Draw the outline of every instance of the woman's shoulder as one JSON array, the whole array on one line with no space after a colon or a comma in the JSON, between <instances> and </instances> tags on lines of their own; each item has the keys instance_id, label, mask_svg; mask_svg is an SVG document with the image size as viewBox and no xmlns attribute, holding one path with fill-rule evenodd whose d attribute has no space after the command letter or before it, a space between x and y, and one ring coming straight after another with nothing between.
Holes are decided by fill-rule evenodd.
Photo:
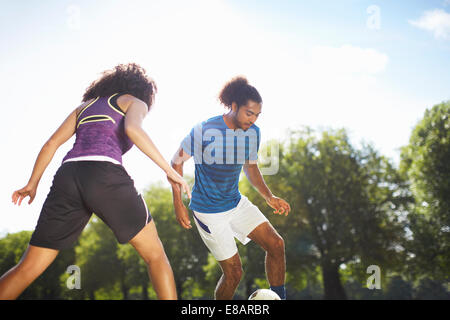
<instances>
[{"instance_id":1,"label":"woman's shoulder","mask_svg":"<svg viewBox=\"0 0 450 320\"><path fill-rule=\"evenodd\" d=\"M117 103L122 110L126 113L130 105L134 102L137 102L146 103L141 100L130 94L123 94L117 99Z\"/></svg>"},{"instance_id":2,"label":"woman's shoulder","mask_svg":"<svg viewBox=\"0 0 450 320\"><path fill-rule=\"evenodd\" d=\"M97 99L95 98L91 98L93 99L90 99L84 102L76 108L76 115L78 116L83 109L90 104L95 100Z\"/></svg>"}]
</instances>

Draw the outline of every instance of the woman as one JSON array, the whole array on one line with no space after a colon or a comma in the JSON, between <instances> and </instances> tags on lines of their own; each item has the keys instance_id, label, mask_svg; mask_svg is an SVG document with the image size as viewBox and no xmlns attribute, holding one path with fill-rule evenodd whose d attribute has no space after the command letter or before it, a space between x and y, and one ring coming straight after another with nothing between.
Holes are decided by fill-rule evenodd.
<instances>
[{"instance_id":1,"label":"woman","mask_svg":"<svg viewBox=\"0 0 450 320\"><path fill-rule=\"evenodd\" d=\"M136 64L118 65L113 70L105 71L101 77L90 85L84 94L82 104L73 111L44 145L37 158L28 184L23 188L14 192L11 199L19 206L24 198L29 197L29 204L34 200L40 178L58 148L75 133L77 138L73 147L64 158L62 164L54 176L52 187L43 205L38 222L26 251L20 262L0 278L0 299L15 299L52 263L60 250L71 247L94 213L104 221L112 230L120 243L131 243L147 264L149 275L159 299L177 299L173 273L153 221L142 196L137 193L133 181L122 166L122 157L134 144L164 171L180 187L190 196L189 186L162 156L142 127L142 122L153 103L157 88L153 80L146 75L145 70Z\"/></svg>"}]
</instances>

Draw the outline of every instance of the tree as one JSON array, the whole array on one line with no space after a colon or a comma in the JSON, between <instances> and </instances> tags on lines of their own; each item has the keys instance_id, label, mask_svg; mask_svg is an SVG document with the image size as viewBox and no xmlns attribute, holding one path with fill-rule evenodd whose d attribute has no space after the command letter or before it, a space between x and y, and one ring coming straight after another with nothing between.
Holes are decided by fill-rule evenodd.
<instances>
[{"instance_id":1,"label":"tree","mask_svg":"<svg viewBox=\"0 0 450 320\"><path fill-rule=\"evenodd\" d=\"M85 298L96 299L96 291L102 288L102 296L108 298L119 298L115 288L116 283L118 283L123 275L121 262L117 255L118 246L117 241L113 233L105 223L94 216L85 229L79 239L79 245L75 247L76 257L76 265L81 269L81 290ZM125 289L122 285L118 292L122 291L122 297L126 299L128 293L123 291Z\"/></svg>"},{"instance_id":2,"label":"tree","mask_svg":"<svg viewBox=\"0 0 450 320\"><path fill-rule=\"evenodd\" d=\"M394 276L390 281L387 287L385 298L389 300L408 300L412 299L413 289L411 283L410 283L406 281L400 276Z\"/></svg>"},{"instance_id":3,"label":"tree","mask_svg":"<svg viewBox=\"0 0 450 320\"><path fill-rule=\"evenodd\" d=\"M128 244L123 245L119 245L117 251L117 256L120 262L121 269L120 273L122 291L124 296L124 299L128 299L128 291L131 287L136 286L141 286L141 300L148 300L149 298L148 290L149 286L149 279L147 265L143 259L139 255L135 248Z\"/></svg>"},{"instance_id":4,"label":"tree","mask_svg":"<svg viewBox=\"0 0 450 320\"><path fill-rule=\"evenodd\" d=\"M446 289L442 283L429 279L421 279L415 291L414 295L414 299L427 300L450 300L450 293Z\"/></svg>"},{"instance_id":5,"label":"tree","mask_svg":"<svg viewBox=\"0 0 450 320\"><path fill-rule=\"evenodd\" d=\"M411 271L417 277L424 275L436 280L447 280L450 273L450 102L444 102L426 110L423 118L414 128L408 145L402 148L400 169L410 182L410 190L414 197L414 203L410 209L411 213L408 215L409 227L412 233L412 239L405 244L410 256Z\"/></svg>"},{"instance_id":6,"label":"tree","mask_svg":"<svg viewBox=\"0 0 450 320\"><path fill-rule=\"evenodd\" d=\"M293 272L288 264L311 271L320 265L325 299L346 299L346 294L341 282L340 267L347 263L353 263L355 272L360 278L367 277L365 273L367 266L374 264L379 265L383 272L398 267L401 258L399 245L404 234L399 215L406 201L402 193L395 192L404 187L404 183L388 160L379 154L369 145L364 145L361 150L357 150L350 144L345 130L322 132L320 140L310 128L292 133L291 139L280 148L279 161L279 172L275 175L265 177L266 182L274 193L288 200L292 208L292 212L287 218L274 216L271 220L285 238L288 273ZM253 190L249 197L271 216L270 212Z\"/></svg>"},{"instance_id":7,"label":"tree","mask_svg":"<svg viewBox=\"0 0 450 320\"><path fill-rule=\"evenodd\" d=\"M190 299L202 297L205 293L202 289L205 282L203 275L203 265L205 265L207 260L208 252L195 228L188 230L183 229L178 223L175 218L171 190L162 186L159 182L149 186L144 193L144 197L148 205L149 210L154 220L160 237L174 273L177 290L180 298Z\"/></svg>"},{"instance_id":8,"label":"tree","mask_svg":"<svg viewBox=\"0 0 450 320\"><path fill-rule=\"evenodd\" d=\"M73 264L75 259L74 248L64 250L60 251L58 255L50 266L18 297L22 300L31 299L61 299L63 292L67 289L64 282L60 280L60 276L65 273L68 266ZM3 274L19 263L28 246L32 232L30 231L22 231L15 233L9 234L0 240L0 274Z\"/></svg>"}]
</instances>

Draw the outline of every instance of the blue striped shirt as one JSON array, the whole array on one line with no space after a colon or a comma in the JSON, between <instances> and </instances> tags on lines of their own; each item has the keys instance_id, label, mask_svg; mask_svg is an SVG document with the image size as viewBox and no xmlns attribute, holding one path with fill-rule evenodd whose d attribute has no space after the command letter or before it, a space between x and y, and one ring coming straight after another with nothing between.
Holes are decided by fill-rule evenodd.
<instances>
[{"instance_id":1,"label":"blue striped shirt","mask_svg":"<svg viewBox=\"0 0 450 320\"><path fill-rule=\"evenodd\" d=\"M203 213L214 213L223 212L235 208L241 199L241 195L238 188L239 177L244 163L249 160L256 161L260 142L260 129L254 124L246 131L241 129L233 130L227 127L222 115L209 119L195 126L182 142L181 146L185 152L194 157L195 167L195 183L193 188L191 201L189 206L191 210Z\"/></svg>"}]
</instances>

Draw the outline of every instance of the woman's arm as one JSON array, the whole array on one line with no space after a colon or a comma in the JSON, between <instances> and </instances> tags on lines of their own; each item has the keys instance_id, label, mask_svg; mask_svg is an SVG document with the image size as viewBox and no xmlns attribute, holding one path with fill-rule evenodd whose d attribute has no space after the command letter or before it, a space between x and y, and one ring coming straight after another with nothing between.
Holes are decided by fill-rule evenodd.
<instances>
[{"instance_id":1,"label":"woman's arm","mask_svg":"<svg viewBox=\"0 0 450 320\"><path fill-rule=\"evenodd\" d=\"M182 190L187 193L189 198L191 198L190 188L184 180L169 164L164 158L142 127L142 122L148 112L148 107L144 102L134 97L127 109L125 119L125 132L135 145L166 173L168 178L172 179L176 183L180 185Z\"/></svg>"},{"instance_id":2,"label":"woman's arm","mask_svg":"<svg viewBox=\"0 0 450 320\"><path fill-rule=\"evenodd\" d=\"M28 204L31 204L35 197L37 188L40 180L45 170L52 159L57 149L71 137L72 137L76 129L76 120L77 110L85 104L83 104L70 113L70 114L44 145L41 149L35 162L31 176L26 186L23 188L14 192L12 196L13 202L20 205L23 199L28 196L30 197Z\"/></svg>"}]
</instances>

